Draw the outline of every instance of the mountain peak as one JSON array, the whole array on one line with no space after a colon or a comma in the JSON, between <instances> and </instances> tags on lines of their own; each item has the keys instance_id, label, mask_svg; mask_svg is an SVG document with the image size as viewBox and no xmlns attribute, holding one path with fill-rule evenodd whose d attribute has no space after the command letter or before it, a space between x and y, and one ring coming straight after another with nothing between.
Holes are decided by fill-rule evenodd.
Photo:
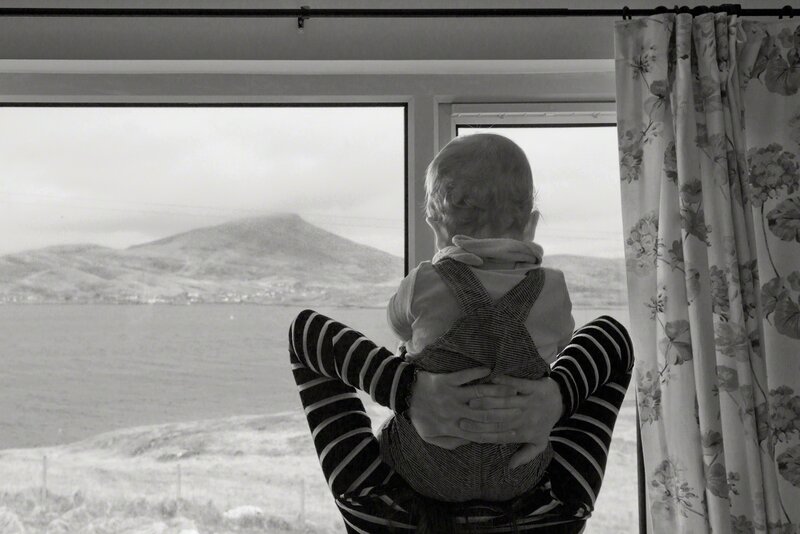
<instances>
[{"instance_id":1,"label":"mountain peak","mask_svg":"<svg viewBox=\"0 0 800 534\"><path fill-rule=\"evenodd\" d=\"M202 241L215 241L217 245L223 245L226 240L232 245L257 238L262 233L298 231L303 225L312 226L295 213L274 213L237 219L212 226L197 228L153 241L130 246L128 250L142 249L147 247L162 246L172 243L180 243L190 245L202 245Z\"/></svg>"}]
</instances>

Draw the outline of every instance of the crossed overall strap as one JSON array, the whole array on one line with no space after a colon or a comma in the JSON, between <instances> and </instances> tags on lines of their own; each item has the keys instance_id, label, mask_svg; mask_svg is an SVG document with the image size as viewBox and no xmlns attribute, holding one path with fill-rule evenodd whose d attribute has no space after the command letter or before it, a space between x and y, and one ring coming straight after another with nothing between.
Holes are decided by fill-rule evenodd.
<instances>
[{"instance_id":1,"label":"crossed overall strap","mask_svg":"<svg viewBox=\"0 0 800 534\"><path fill-rule=\"evenodd\" d=\"M530 270L523 279L501 298L494 301L472 271L467 265L448 258L434 264L435 270L450 289L463 313L445 334L424 349L422 353L430 356L418 362L430 372L447 372L464 369L468 361L475 365L486 365L492 368L492 374L481 380L485 382L500 374L509 374L523 378L536 378L549 374L549 366L540 356L537 348L526 327L526 322L532 306L542 290L545 274L541 269Z\"/></svg>"},{"instance_id":2,"label":"crossed overall strap","mask_svg":"<svg viewBox=\"0 0 800 534\"><path fill-rule=\"evenodd\" d=\"M432 265L436 271L452 292L462 312L468 314L482 308L493 307L499 312L511 316L524 325L533 303L537 300L544 284L544 271L540 269L533 269L528 271L523 279L498 300L494 301L473 272L467 265L450 258L446 258Z\"/></svg>"},{"instance_id":3,"label":"crossed overall strap","mask_svg":"<svg viewBox=\"0 0 800 534\"><path fill-rule=\"evenodd\" d=\"M440 337L425 347L415 356L415 362L420 368L432 372L449 372L479 366L491 367L491 373L475 382L484 384L499 374L534 379L546 376L551 368L541 357L525 324L531 307L539 294L544 280L543 271L536 269L526 274L525 278L501 298L494 301L468 266L452 259L446 259L434 264L434 268L455 296L462 313ZM395 470L416 492L436 501L462 502L477 499L500 502L507 501L536 486L543 477L552 455L552 449L548 447L537 458L514 470L509 467L510 457L519 449L519 444L468 444L453 452L425 442L406 418L399 417L381 435L381 447Z\"/></svg>"}]
</instances>

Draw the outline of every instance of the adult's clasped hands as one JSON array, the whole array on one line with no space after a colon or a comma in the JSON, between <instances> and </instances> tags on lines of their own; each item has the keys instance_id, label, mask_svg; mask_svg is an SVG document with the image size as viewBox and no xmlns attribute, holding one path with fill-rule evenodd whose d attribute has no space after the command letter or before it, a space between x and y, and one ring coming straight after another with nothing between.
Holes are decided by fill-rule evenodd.
<instances>
[{"instance_id":1,"label":"adult's clasped hands","mask_svg":"<svg viewBox=\"0 0 800 534\"><path fill-rule=\"evenodd\" d=\"M505 376L495 377L490 384L465 385L492 373L489 368L474 368L456 372L437 374L419 370L411 394L408 415L417 432L427 442L450 450L469 443L521 443L525 444L511 457L510 465L512 469L534 460L546 447L552 428L561 417L563 410L561 394L557 383L549 377L535 380L529 380Z\"/></svg>"}]
</instances>

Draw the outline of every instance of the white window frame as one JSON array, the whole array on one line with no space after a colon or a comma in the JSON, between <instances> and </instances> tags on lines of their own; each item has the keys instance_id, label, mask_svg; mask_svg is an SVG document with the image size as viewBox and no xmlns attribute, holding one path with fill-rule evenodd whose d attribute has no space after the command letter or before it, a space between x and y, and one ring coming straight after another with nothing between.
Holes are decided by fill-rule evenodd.
<instances>
[{"instance_id":1,"label":"white window frame","mask_svg":"<svg viewBox=\"0 0 800 534\"><path fill-rule=\"evenodd\" d=\"M545 121L591 120L584 115L615 110L614 61L572 39L566 44L543 43L536 26L552 26L551 21L526 21L526 33L508 31L508 21L478 40L468 32L460 31L466 41L481 42L481 58L441 59L457 55L437 48L405 54L391 53L376 44L375 53L358 48L359 41L332 48L335 52L313 55L328 39L342 40L341 25L312 23L304 42L291 23L241 24L251 32L221 33L215 27L229 27L232 23L215 21L207 23L216 33L188 32L174 36L181 44L164 51L157 48L170 26L157 19L133 22L125 34L101 39L98 43L61 40L58 20L41 22L53 34L39 40L31 22L14 20L0 60L0 106L24 103L48 105L81 103L108 104L259 104L300 105L384 103L406 105L406 192L407 268L432 257L435 247L423 213L425 168L437 151L454 137L457 124L540 124ZM111 19L99 25L89 20L82 22L86 29L104 36ZM201 42L201 53L188 45L201 35L214 38L215 47ZM251 57L254 42L262 52ZM497 41L505 46L491 48ZM26 51L14 56L15 49ZM359 21L359 28L370 27Z\"/></svg>"},{"instance_id":2,"label":"white window frame","mask_svg":"<svg viewBox=\"0 0 800 534\"><path fill-rule=\"evenodd\" d=\"M444 126L439 129L439 147L456 137L458 126L510 127L527 126L531 127L554 126L617 126L617 111L615 102L596 101L598 102L505 103L466 103L441 106L439 111L441 123L447 123L450 127ZM644 476L638 410L637 406L636 424L637 464L637 482L639 523L639 533L647 534L644 494Z\"/></svg>"},{"instance_id":3,"label":"white window frame","mask_svg":"<svg viewBox=\"0 0 800 534\"><path fill-rule=\"evenodd\" d=\"M435 153L454 136L453 113L505 113L503 120L511 120L515 113L608 111L614 107L615 81L613 71L607 68L580 72L541 71L525 62L511 72L498 72L491 62L477 62L467 71L456 61L451 68L440 60L432 70L423 60L418 66L418 74L408 70L396 73L389 64L376 68L376 74L365 74L365 66L351 62L333 73L320 74L319 66L310 65L308 74L285 73L285 66L255 62L229 67L225 63L193 66L180 61L156 62L152 65L123 60L110 62L0 60L0 105L31 104L53 105L75 103L182 104L328 104L401 104L407 106L407 186L406 227L409 245L405 261L408 269L431 257L436 250L423 214L425 169Z\"/></svg>"},{"instance_id":4,"label":"white window frame","mask_svg":"<svg viewBox=\"0 0 800 534\"><path fill-rule=\"evenodd\" d=\"M615 102L582 102L578 103L558 102L549 103L512 103L506 104L484 103L468 103L452 105L451 116L451 134L455 137L457 126L478 125L502 127L507 126L529 126L533 127L545 125L561 126L578 125L615 125L617 118Z\"/></svg>"}]
</instances>

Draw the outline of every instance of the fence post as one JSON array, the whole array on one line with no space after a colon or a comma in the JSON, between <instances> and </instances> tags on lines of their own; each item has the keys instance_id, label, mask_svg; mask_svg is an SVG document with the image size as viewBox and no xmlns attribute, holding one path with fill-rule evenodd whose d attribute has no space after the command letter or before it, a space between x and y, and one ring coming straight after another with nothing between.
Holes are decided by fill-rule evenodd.
<instances>
[{"instance_id":1,"label":"fence post","mask_svg":"<svg viewBox=\"0 0 800 534\"><path fill-rule=\"evenodd\" d=\"M47 506L47 457L45 454L42 459L42 482L40 496L41 501L41 505L46 512Z\"/></svg>"},{"instance_id":2,"label":"fence post","mask_svg":"<svg viewBox=\"0 0 800 534\"><path fill-rule=\"evenodd\" d=\"M181 492L182 478L181 465L179 461L177 464L177 477L176 500L176 516L180 516L180 508Z\"/></svg>"},{"instance_id":3,"label":"fence post","mask_svg":"<svg viewBox=\"0 0 800 534\"><path fill-rule=\"evenodd\" d=\"M305 478L300 478L300 510L298 519L300 527L304 527L306 523L305 514Z\"/></svg>"}]
</instances>

